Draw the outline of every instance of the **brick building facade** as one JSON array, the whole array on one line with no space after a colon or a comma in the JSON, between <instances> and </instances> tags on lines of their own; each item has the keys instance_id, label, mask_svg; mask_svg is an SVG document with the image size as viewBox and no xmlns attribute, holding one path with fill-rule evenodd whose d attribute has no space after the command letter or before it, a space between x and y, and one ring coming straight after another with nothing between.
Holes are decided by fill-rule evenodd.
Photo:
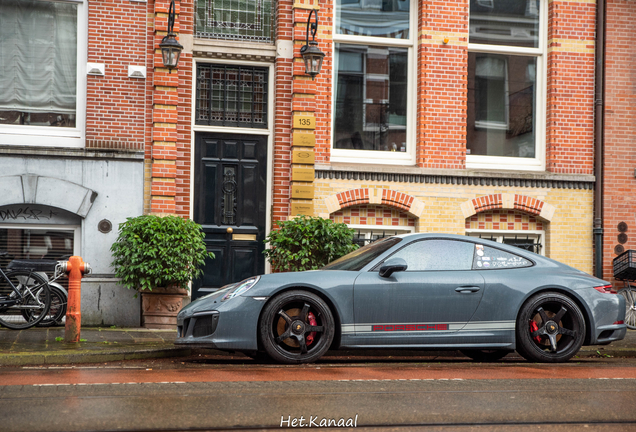
<instances>
[{"instance_id":1,"label":"brick building facade","mask_svg":"<svg viewBox=\"0 0 636 432\"><path fill-rule=\"evenodd\" d=\"M606 0L605 65L604 146L603 183L602 195L603 219L603 277L609 280L613 277L612 260L625 250L636 249L636 244L632 238L635 222L636 201L633 192L636 182L634 169L636 162L636 126L634 122L636 114L636 78L633 73L636 68L636 37L633 33L636 29L636 2L627 0ZM617 287L623 287L620 282Z\"/></svg>"},{"instance_id":2,"label":"brick building facade","mask_svg":"<svg viewBox=\"0 0 636 432\"><path fill-rule=\"evenodd\" d=\"M585 1L524 1L506 2L474 0L459 2L285 0L253 3L271 6L275 24L269 35L257 34L255 28L230 11L227 2L196 1L192 46L194 80L193 113L192 218L210 228L211 250L224 257L223 266L232 268L232 245L221 246L221 231L243 225L222 222L220 213L209 217L213 200L223 206L223 197L240 200L240 194L222 193L220 173L213 182L199 178L197 173L226 166L221 152L211 159L201 156L241 134L260 135L267 141L266 184L262 199L265 206L265 234L275 222L304 213L348 223L365 239L398 232L447 232L488 237L529 248L589 272L593 272L594 92L596 3ZM246 67L267 69L270 89L267 116L261 123L235 121L225 124L232 100L211 88L231 84L198 79L203 67L213 70ZM307 36L307 20L314 9L318 16L317 41L325 56L321 72L313 81L305 72L300 52ZM210 286L226 281L212 263L208 269ZM219 190L201 197L202 182ZM198 137L211 143L197 154ZM189 75L188 67L179 67L180 76ZM256 237L236 237L261 240L261 228ZM234 24L223 21L234 16Z\"/></svg>"},{"instance_id":3,"label":"brick building facade","mask_svg":"<svg viewBox=\"0 0 636 432\"><path fill-rule=\"evenodd\" d=\"M208 246L218 257L206 264L205 277L194 285L194 297L243 277L266 270L262 241L277 221L305 213L346 223L357 230L361 242L397 232L445 232L487 237L529 248L588 272L593 270L594 135L595 3L587 0L468 0L445 2L418 0L176 0L175 32L184 49L177 69L171 72L163 66L158 45L167 30L169 0L125 1L52 1L10 0L19 19L20 5L69 4L75 9L55 12L61 19L75 13L75 70L75 107L56 108L51 115L76 122L68 127L27 128L28 108L2 95L0 112L15 112L0 125L4 184L36 185L61 180L90 198L61 205L17 193L0 201L0 212L30 203L67 210L57 229L74 231L74 250L97 269L84 301L94 323L122 324L122 302L105 307L101 299L122 296L114 282L108 249L116 237L117 223L142 213L179 214L203 225ZM308 17L315 8L318 20L316 39L325 56L320 74L313 80L306 74L299 49L305 44ZM628 31L615 41L617 53L629 48ZM6 225L7 232L31 223L25 220ZM56 192L53 201L68 199L67 194Z\"/></svg>"}]
</instances>

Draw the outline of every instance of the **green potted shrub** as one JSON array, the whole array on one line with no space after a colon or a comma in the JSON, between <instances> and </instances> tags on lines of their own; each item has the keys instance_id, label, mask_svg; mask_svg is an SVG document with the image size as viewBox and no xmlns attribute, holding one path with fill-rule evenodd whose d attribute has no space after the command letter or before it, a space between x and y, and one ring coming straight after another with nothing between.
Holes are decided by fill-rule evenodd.
<instances>
[{"instance_id":1,"label":"green potted shrub","mask_svg":"<svg viewBox=\"0 0 636 432\"><path fill-rule=\"evenodd\" d=\"M206 251L203 232L200 226L193 221L176 216L165 216L145 215L131 218L119 225L119 234L111 249L113 257L112 265L122 286L142 292L142 325L148 328L175 328L177 314L180 310L190 282L202 274L201 268L204 264L206 258L214 258L213 254Z\"/></svg>"},{"instance_id":2,"label":"green potted shrub","mask_svg":"<svg viewBox=\"0 0 636 432\"><path fill-rule=\"evenodd\" d=\"M279 229L271 232L265 240L270 246L264 252L274 271L299 271L319 269L332 261L357 249L358 245L353 243L354 230L349 228L344 224L336 223L330 220L318 217L301 216L285 221L276 221Z\"/></svg>"}]
</instances>

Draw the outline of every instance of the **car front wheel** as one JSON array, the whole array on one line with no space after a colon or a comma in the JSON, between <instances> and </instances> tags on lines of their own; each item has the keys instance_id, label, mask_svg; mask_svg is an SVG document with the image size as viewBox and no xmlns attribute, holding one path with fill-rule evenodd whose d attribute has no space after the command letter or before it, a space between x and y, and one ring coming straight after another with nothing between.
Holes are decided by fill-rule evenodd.
<instances>
[{"instance_id":1,"label":"car front wheel","mask_svg":"<svg viewBox=\"0 0 636 432\"><path fill-rule=\"evenodd\" d=\"M263 348L271 358L278 362L290 364L299 363L309 363L318 360L329 348L334 336L334 321L333 316L327 304L318 296L310 292L294 290L283 293L275 297L266 305L260 320L259 331Z\"/></svg>"},{"instance_id":2,"label":"car front wheel","mask_svg":"<svg viewBox=\"0 0 636 432\"><path fill-rule=\"evenodd\" d=\"M586 330L584 318L578 306L568 297L562 294L554 292L547 292L538 294L530 298L522 307L518 316L516 329L517 351L525 358L531 361L555 363L567 361L577 353L583 344Z\"/></svg>"}]
</instances>

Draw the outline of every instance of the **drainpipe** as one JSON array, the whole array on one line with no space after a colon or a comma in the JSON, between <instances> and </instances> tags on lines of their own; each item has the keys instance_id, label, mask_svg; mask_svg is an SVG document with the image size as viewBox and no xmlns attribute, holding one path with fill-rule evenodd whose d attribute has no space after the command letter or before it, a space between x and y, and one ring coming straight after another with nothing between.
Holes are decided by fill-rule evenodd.
<instances>
[{"instance_id":1,"label":"drainpipe","mask_svg":"<svg viewBox=\"0 0 636 432\"><path fill-rule=\"evenodd\" d=\"M604 97L605 63L605 26L606 22L605 11L605 0L597 0L596 30L597 34L596 43L595 86L595 145L594 149L595 163L595 190L593 230L595 245L595 276L599 278L603 278L603 193L604 139Z\"/></svg>"}]
</instances>

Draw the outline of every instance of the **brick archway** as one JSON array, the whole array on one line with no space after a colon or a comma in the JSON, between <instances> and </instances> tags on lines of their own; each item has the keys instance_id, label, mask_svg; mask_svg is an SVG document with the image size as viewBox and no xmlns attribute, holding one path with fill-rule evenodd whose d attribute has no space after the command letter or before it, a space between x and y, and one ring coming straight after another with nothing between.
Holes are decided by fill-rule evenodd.
<instances>
[{"instance_id":1,"label":"brick archway","mask_svg":"<svg viewBox=\"0 0 636 432\"><path fill-rule=\"evenodd\" d=\"M476 214L495 209L514 209L537 217L549 222L553 217L556 210L554 206L536 198L518 194L501 193L499 194L494 194L478 197L467 201L461 204L461 210L466 219Z\"/></svg>"},{"instance_id":2,"label":"brick archway","mask_svg":"<svg viewBox=\"0 0 636 432\"><path fill-rule=\"evenodd\" d=\"M420 217L424 209L423 202L412 196L398 191L387 189L365 188L360 188L341 192L333 195L325 199L325 203L330 214L347 207L364 204L377 204L395 208L405 212L411 216L416 218Z\"/></svg>"}]
</instances>

